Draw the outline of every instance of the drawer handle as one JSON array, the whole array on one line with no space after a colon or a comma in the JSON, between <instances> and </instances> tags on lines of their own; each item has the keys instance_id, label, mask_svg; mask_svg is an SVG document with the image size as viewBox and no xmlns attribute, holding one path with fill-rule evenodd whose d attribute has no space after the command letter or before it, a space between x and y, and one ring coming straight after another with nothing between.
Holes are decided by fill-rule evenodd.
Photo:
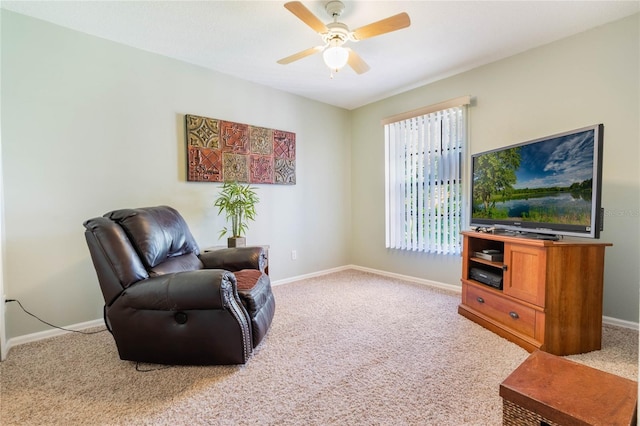
<instances>
[{"instance_id":1,"label":"drawer handle","mask_svg":"<svg viewBox=\"0 0 640 426\"><path fill-rule=\"evenodd\" d=\"M481 297L477 297L477 302L482 303L484 303L485 302L483 298Z\"/></svg>"},{"instance_id":2,"label":"drawer handle","mask_svg":"<svg viewBox=\"0 0 640 426\"><path fill-rule=\"evenodd\" d=\"M515 312L513 311L508 314L512 317L511 318L515 319L519 319L519 315Z\"/></svg>"}]
</instances>

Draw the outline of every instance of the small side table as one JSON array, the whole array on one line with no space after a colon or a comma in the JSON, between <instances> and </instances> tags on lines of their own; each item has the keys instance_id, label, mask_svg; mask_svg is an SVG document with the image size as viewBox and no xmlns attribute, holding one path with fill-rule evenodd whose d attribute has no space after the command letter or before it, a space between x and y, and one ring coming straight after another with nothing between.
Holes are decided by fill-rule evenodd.
<instances>
[{"instance_id":1,"label":"small side table","mask_svg":"<svg viewBox=\"0 0 640 426\"><path fill-rule=\"evenodd\" d=\"M251 246L245 246L248 247L259 247L263 248L265 255L265 268L264 273L269 276L269 251L270 245L253 245ZM203 252L209 252L217 250L229 248L226 246L221 245L219 246L215 246L207 247L202 249Z\"/></svg>"},{"instance_id":2,"label":"small side table","mask_svg":"<svg viewBox=\"0 0 640 426\"><path fill-rule=\"evenodd\" d=\"M534 352L501 383L499 392L503 400L503 425L525 426L556 425L636 425L638 387L636 382L599 370L539 350Z\"/></svg>"}]
</instances>

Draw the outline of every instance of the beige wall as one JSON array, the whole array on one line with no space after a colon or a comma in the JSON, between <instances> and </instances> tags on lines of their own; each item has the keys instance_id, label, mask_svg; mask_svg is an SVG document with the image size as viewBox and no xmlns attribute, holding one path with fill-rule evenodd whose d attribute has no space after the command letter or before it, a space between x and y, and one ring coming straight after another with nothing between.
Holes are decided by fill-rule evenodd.
<instances>
[{"instance_id":1,"label":"beige wall","mask_svg":"<svg viewBox=\"0 0 640 426\"><path fill-rule=\"evenodd\" d=\"M347 264L350 209L350 123L347 111L226 76L202 68L93 37L3 10L2 17L2 159L4 167L6 254L4 287L8 298L17 298L30 310L53 324L68 325L101 318L102 299L83 235L82 221L117 208L170 204L184 215L201 247L220 243L217 232L225 225L212 206L219 184L185 182L184 114L190 113L295 132L297 136L297 182L296 186L259 185L258 220L249 224L248 243L270 244L272 279L278 280ZM15 304L8 304L6 322L9 338L49 329L20 311ZM292 249L297 249L297 261L290 260Z\"/></svg>"},{"instance_id":2,"label":"beige wall","mask_svg":"<svg viewBox=\"0 0 640 426\"><path fill-rule=\"evenodd\" d=\"M600 238L615 245L607 250L605 264L604 315L627 321L638 322L640 238L639 107L640 102L639 15L631 17L410 91L361 108L352 113L352 217L353 221L352 262L359 265L459 285L460 257L425 255L384 249L384 136L380 122L381 118L464 95L472 95L475 101L469 110L470 154L598 123L604 123L604 160L602 205L606 208L605 229Z\"/></svg>"},{"instance_id":3,"label":"beige wall","mask_svg":"<svg viewBox=\"0 0 640 426\"><path fill-rule=\"evenodd\" d=\"M257 220L249 228L248 242L271 244L271 275L276 281L351 263L459 286L460 258L388 251L384 247L384 147L380 118L465 94L476 97L470 112L470 152L477 152L600 122L605 124L603 206L609 211L602 239L615 244L607 253L605 279L605 315L627 321L638 322L639 262L639 117L638 15L349 112L200 68L83 34L9 12L2 11L2 154L4 186L4 286L7 297L20 299L31 310L54 324L67 325L101 318L102 300L83 236L82 221L116 208L170 203L183 213L201 246L218 244L218 230L224 225L211 206L218 185L185 182L183 115L190 113L297 132L297 186L261 185ZM10 304L7 308L7 335L13 337L48 329ZM299 260L292 261L290 254L296 248Z\"/></svg>"}]
</instances>

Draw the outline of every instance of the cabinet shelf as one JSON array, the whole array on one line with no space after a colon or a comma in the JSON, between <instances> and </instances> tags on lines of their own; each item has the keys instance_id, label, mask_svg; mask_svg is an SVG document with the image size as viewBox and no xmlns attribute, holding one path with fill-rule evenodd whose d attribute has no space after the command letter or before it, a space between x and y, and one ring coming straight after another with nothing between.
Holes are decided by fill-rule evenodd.
<instances>
[{"instance_id":1,"label":"cabinet shelf","mask_svg":"<svg viewBox=\"0 0 640 426\"><path fill-rule=\"evenodd\" d=\"M602 321L602 303L605 248L611 244L591 241L546 241L472 232L463 232L462 302L457 309L460 314L470 319L530 351L539 349L558 355L567 355L587 352L601 348ZM502 277L503 284L502 291L470 278L471 268L480 268ZM503 252L503 262L497 262L477 257L475 253L490 249Z\"/></svg>"},{"instance_id":2,"label":"cabinet shelf","mask_svg":"<svg viewBox=\"0 0 640 426\"><path fill-rule=\"evenodd\" d=\"M470 261L477 263L483 264L491 267L503 270L504 268L504 263L502 262L491 261L484 259L476 257L472 257L471 256Z\"/></svg>"}]
</instances>

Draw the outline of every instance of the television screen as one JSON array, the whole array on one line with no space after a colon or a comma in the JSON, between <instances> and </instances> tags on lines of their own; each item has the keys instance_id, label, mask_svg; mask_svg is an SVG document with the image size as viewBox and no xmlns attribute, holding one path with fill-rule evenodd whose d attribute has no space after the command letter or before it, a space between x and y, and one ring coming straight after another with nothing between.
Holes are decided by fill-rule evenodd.
<instances>
[{"instance_id":1,"label":"television screen","mask_svg":"<svg viewBox=\"0 0 640 426\"><path fill-rule=\"evenodd\" d=\"M599 238L602 217L600 212L603 124L587 127L473 155L472 159L471 212L470 225L478 227L490 227L535 235L572 236Z\"/></svg>"}]
</instances>

